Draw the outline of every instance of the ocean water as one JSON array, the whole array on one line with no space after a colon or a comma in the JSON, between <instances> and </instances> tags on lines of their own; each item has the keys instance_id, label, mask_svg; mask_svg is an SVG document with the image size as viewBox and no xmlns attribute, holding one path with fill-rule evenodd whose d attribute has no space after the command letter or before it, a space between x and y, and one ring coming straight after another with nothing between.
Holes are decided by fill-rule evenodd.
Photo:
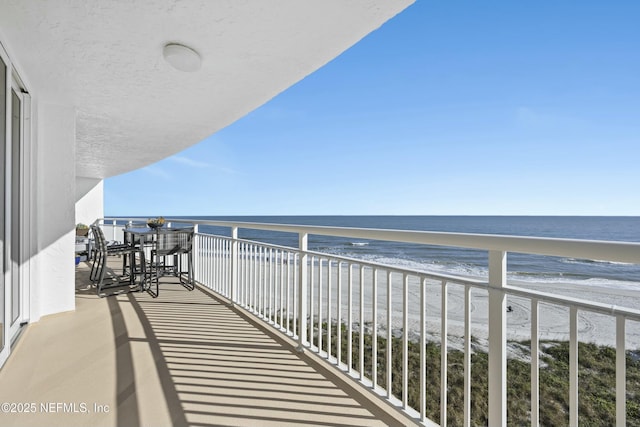
<instances>
[{"instance_id":1,"label":"ocean water","mask_svg":"<svg viewBox=\"0 0 640 427\"><path fill-rule=\"evenodd\" d=\"M350 227L452 232L614 241L640 242L640 217L583 217L525 216L253 216L219 217L188 217L189 219L216 220ZM308 249L418 270L474 277L487 277L487 252L483 251L369 240L358 240L310 235ZM634 290L640 291L640 265L510 253L508 257L508 279L542 284L567 283ZM292 234L253 230L240 229L239 238L297 247L297 236ZM201 225L200 232L228 235L228 229Z\"/></svg>"}]
</instances>

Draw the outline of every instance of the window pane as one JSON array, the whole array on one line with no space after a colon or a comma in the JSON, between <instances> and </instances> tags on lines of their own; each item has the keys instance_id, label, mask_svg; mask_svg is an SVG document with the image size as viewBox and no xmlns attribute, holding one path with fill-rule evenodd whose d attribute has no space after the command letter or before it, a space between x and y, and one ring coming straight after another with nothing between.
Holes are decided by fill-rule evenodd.
<instances>
[{"instance_id":1,"label":"window pane","mask_svg":"<svg viewBox=\"0 0 640 427\"><path fill-rule=\"evenodd\" d=\"M4 330L5 315L4 311L5 291L4 284L5 258L5 231L4 227L5 219L5 174L0 172L0 350L4 348L5 343ZM5 171L6 125L6 116L7 112L6 99L6 79L7 69L6 65L0 57L0 170Z\"/></svg>"},{"instance_id":2,"label":"window pane","mask_svg":"<svg viewBox=\"0 0 640 427\"><path fill-rule=\"evenodd\" d=\"M20 169L21 133L21 101L16 92L12 89L12 139L11 160L12 164L11 183L11 231L11 285L12 289L11 298L11 325L18 320L20 313L20 291L19 268L20 246Z\"/></svg>"}]
</instances>

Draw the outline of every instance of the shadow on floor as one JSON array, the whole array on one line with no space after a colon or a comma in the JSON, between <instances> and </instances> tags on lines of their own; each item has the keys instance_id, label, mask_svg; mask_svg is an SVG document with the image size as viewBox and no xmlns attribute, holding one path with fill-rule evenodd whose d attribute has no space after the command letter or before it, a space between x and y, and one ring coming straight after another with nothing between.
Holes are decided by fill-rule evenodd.
<instances>
[{"instance_id":1,"label":"shadow on floor","mask_svg":"<svg viewBox=\"0 0 640 427\"><path fill-rule=\"evenodd\" d=\"M256 319L202 289L188 291L177 283L162 283L159 298L154 298L143 292L121 294L104 298L108 304L116 347L117 425L137 426L149 424L149 405L156 405L159 413L165 413L173 426L270 425L310 425L343 426L400 425L404 424L355 390L349 381L341 379L334 369L295 351L292 342ZM90 298L96 292L86 286L87 281L81 280L77 290L77 298ZM151 390L149 383L155 383L160 390ZM148 354L145 360L139 354Z\"/></svg>"}]
</instances>

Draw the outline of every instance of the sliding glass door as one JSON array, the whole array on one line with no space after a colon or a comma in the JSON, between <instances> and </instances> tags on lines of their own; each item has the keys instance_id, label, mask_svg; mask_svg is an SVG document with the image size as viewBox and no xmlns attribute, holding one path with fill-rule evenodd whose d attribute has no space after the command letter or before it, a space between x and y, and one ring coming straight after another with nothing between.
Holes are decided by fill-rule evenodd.
<instances>
[{"instance_id":1,"label":"sliding glass door","mask_svg":"<svg viewBox=\"0 0 640 427\"><path fill-rule=\"evenodd\" d=\"M12 342L18 334L23 323L25 308L23 290L24 284L21 275L21 269L23 264L22 241L24 230L22 219L24 215L24 197L23 179L25 156L24 150L25 142L24 132L25 112L25 101L28 97L22 88L18 77L13 71L5 51L0 44L0 274L0 367L4 364L11 350Z\"/></svg>"},{"instance_id":2,"label":"sliding glass door","mask_svg":"<svg viewBox=\"0 0 640 427\"><path fill-rule=\"evenodd\" d=\"M14 83L11 90L11 123L10 160L11 164L10 201L10 220L11 236L10 263L9 267L11 280L9 292L9 323L10 327L9 334L10 339L16 334L22 321L21 308L20 266L21 244L21 176L22 169L21 165L22 143L22 100L20 91Z\"/></svg>"},{"instance_id":3,"label":"sliding glass door","mask_svg":"<svg viewBox=\"0 0 640 427\"><path fill-rule=\"evenodd\" d=\"M0 366L4 361L8 354L8 347L6 341L6 337L9 329L6 320L6 306L5 308L6 297L5 278L9 276L6 267L7 251L6 242L7 240L5 223L6 217L6 175L5 170L7 145L7 117L8 113L7 98L7 93L8 81L7 77L8 71L6 63L0 55L0 162L2 174L0 172Z\"/></svg>"}]
</instances>

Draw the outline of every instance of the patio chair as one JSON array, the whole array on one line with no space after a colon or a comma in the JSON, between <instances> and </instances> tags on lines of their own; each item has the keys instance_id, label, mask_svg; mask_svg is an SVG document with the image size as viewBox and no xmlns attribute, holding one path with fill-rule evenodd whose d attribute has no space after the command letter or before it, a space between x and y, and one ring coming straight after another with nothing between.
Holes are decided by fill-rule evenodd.
<instances>
[{"instance_id":1,"label":"patio chair","mask_svg":"<svg viewBox=\"0 0 640 427\"><path fill-rule=\"evenodd\" d=\"M90 277L91 281L95 282L97 280L102 264L103 259L99 256L102 246L106 246L107 255L118 255L121 251L125 251L131 247L127 242L123 244L115 241L107 241L104 234L103 230L99 227L95 225L91 225L90 228L94 243L92 250L93 254L92 256L93 262Z\"/></svg>"},{"instance_id":2,"label":"patio chair","mask_svg":"<svg viewBox=\"0 0 640 427\"><path fill-rule=\"evenodd\" d=\"M95 242L95 254L94 261L90 275L90 279L96 286L97 295L101 296L104 289L112 287L122 286L127 283L130 285L134 284L135 273L145 274L144 254L141 253L141 249L132 245L124 244L107 244L104 234L101 228L93 224L91 227ZM141 261L137 268L135 262L131 263L135 266L129 270L129 274L125 275L124 268L121 275L112 275L108 276L109 282L105 282L105 278L107 270L107 257L116 255L125 257L130 256L134 261L136 253L141 255Z\"/></svg>"},{"instance_id":3,"label":"patio chair","mask_svg":"<svg viewBox=\"0 0 640 427\"><path fill-rule=\"evenodd\" d=\"M165 276L168 272L172 272L175 276L179 278L180 284L192 291L195 287L193 267L192 249L194 234L194 228L182 228L180 229L170 229L158 230L156 237L156 242L155 246L151 251L151 258L150 267L153 271L149 274L155 275L155 281L156 287L155 294L151 292L154 297L159 296L159 280L160 276ZM183 261L186 256L186 272L183 268ZM171 265L167 262L169 257L173 258Z\"/></svg>"},{"instance_id":4,"label":"patio chair","mask_svg":"<svg viewBox=\"0 0 640 427\"><path fill-rule=\"evenodd\" d=\"M124 234L123 232L124 244L120 246L128 247L132 246L139 247L140 243L140 236L134 236L129 233L127 233L125 228ZM147 228L146 222L131 222L126 226L129 228ZM130 269L129 264L129 257L123 257L123 265L122 270L124 275ZM117 247L119 242L107 242L108 248L112 246ZM136 264L132 267L136 268Z\"/></svg>"}]
</instances>

